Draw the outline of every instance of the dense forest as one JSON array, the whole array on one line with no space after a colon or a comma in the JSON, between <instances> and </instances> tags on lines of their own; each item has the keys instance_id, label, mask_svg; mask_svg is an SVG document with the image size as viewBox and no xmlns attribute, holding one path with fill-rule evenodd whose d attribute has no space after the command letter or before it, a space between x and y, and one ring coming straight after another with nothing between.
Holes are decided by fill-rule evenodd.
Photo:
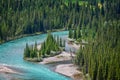
<instances>
[{"instance_id":1,"label":"dense forest","mask_svg":"<svg viewBox=\"0 0 120 80\"><path fill-rule=\"evenodd\" d=\"M71 25L72 23L72 27L76 25L80 22L80 14L81 7L80 6L84 4L81 4L81 3L85 3L85 1L83 1L80 3L78 2L80 1L66 0L1 0L0 5L0 43L13 39L18 36L22 36L24 34L32 34L38 32L46 32L47 30L60 29L67 29L71 27Z\"/></svg>"},{"instance_id":2,"label":"dense forest","mask_svg":"<svg viewBox=\"0 0 120 80\"><path fill-rule=\"evenodd\" d=\"M89 0L48 0L50 1L46 0L1 0L0 5L0 43L10 40L23 35L26 34L32 34L38 32L45 32L48 30L58 29L62 28L65 29L74 28L78 26L85 26L81 23L85 23L85 25L94 17L89 16L92 15L96 15L96 17L100 16L96 13L101 13L104 15L105 11L107 13L106 18L111 18L112 16L119 16L115 13L119 13L119 0L115 0L113 3L112 0L108 0L110 1L108 3L107 0L93 0L95 1ZM105 3L104 5L107 7L102 7L102 4ZM87 8L88 7L92 10L87 10ZM112 12L109 11L112 10ZM86 21L83 20L85 19ZM112 9L111 7L112 5ZM116 17L118 18L120 17ZM89 25L91 25L90 23ZM84 14L86 15L83 15ZM107 17L108 16L110 17Z\"/></svg>"},{"instance_id":3,"label":"dense forest","mask_svg":"<svg viewBox=\"0 0 120 80\"><path fill-rule=\"evenodd\" d=\"M26 44L26 48L24 50L24 59L26 60L37 61L41 61L42 59L42 58L50 56L53 56L60 53L63 49L64 50L65 45L65 41L63 40L58 36L54 36L50 33L48 33L47 39L41 44L41 48L39 49L36 47L38 46L36 41L35 44L36 45L33 45L29 46L27 42Z\"/></svg>"},{"instance_id":4,"label":"dense forest","mask_svg":"<svg viewBox=\"0 0 120 80\"><path fill-rule=\"evenodd\" d=\"M77 53L76 60L75 58L75 63L78 65L85 75L88 74L91 80L120 80L120 65L119 61L120 57L119 51L120 53L120 4L120 0L1 0L0 5L0 43L13 39L17 36L20 36L26 34L32 34L38 32L47 32L47 30L60 29L70 30L69 31L69 37L81 42L82 39L88 42L88 44L86 44L84 48L80 48L80 49ZM36 55L32 55L31 57L37 56L37 53ZM28 48L28 44L26 44L26 48ZM36 47L36 43L35 46L33 47Z\"/></svg>"},{"instance_id":5,"label":"dense forest","mask_svg":"<svg viewBox=\"0 0 120 80\"><path fill-rule=\"evenodd\" d=\"M106 1L102 0L104 1L100 3L102 4L92 6L95 8L86 7L82 7L85 9L82 12L82 19L81 17L82 22L81 25L75 28L73 29L75 30L69 30L69 38L72 38L76 40L81 43L81 40L84 40L88 42L88 44L86 44L84 48L80 47L80 48L75 59L75 63L79 66L80 70L84 73L85 77L89 80L120 80L120 65L119 61L120 57L120 34L120 1ZM84 14L87 13L89 14ZM88 4L90 4L89 2Z\"/></svg>"},{"instance_id":6,"label":"dense forest","mask_svg":"<svg viewBox=\"0 0 120 80\"><path fill-rule=\"evenodd\" d=\"M94 41L89 41L88 44L86 44L84 48L80 48L80 49L77 53L77 55L75 61L75 62L78 66L79 64L80 70L82 70L85 75L88 74L89 74L89 75L91 79L92 80L119 80L120 78L120 64L119 62L120 56L119 52L120 53L120 24L119 26L116 22L112 22L112 25L110 21L109 23L108 21L107 26L101 25L104 26L97 29L99 29L97 33L96 34L96 38L92 40Z\"/></svg>"}]
</instances>

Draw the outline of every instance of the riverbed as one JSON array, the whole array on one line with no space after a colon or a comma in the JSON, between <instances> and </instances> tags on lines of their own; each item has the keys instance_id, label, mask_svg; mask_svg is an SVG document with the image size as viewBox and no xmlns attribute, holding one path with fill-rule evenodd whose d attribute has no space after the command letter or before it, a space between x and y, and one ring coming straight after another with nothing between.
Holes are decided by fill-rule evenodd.
<instances>
[{"instance_id":1,"label":"riverbed","mask_svg":"<svg viewBox=\"0 0 120 80\"><path fill-rule=\"evenodd\" d=\"M12 68L16 68L15 69L20 71L22 73L20 74L15 74L3 73L5 74L0 73L1 74L0 76L0 80L20 80L18 79L23 80L72 80L69 78L54 72L52 70L48 69L49 68L45 65L40 64L36 63L29 62L24 60L23 58L23 54L26 43L30 44L28 45L33 45L36 41L39 44L43 42L46 38L47 34L41 34L39 35L26 37L11 41L0 45L0 64L3 65L8 66ZM68 31L63 31L59 32L53 32L52 34L57 36L57 35L61 37L63 37L63 38L68 36Z\"/></svg>"}]
</instances>

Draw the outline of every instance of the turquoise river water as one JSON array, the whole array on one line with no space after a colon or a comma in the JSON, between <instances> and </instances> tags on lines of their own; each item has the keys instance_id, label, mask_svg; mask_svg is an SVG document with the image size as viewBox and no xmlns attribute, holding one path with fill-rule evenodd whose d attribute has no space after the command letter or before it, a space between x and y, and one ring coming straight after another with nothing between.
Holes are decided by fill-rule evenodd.
<instances>
[{"instance_id":1,"label":"turquoise river water","mask_svg":"<svg viewBox=\"0 0 120 80\"><path fill-rule=\"evenodd\" d=\"M0 65L3 65L8 66L17 70L21 71L22 74L4 74L0 73L0 80L70 80L69 78L54 72L50 70L44 65L38 64L39 63L34 63L23 60L23 53L26 43L29 43L29 45L33 45L35 42L36 41L38 43L42 43L46 38L47 34L41 34L39 35L26 37L11 41L0 45ZM54 32L51 34L58 35L61 37L67 37L68 33L68 31L62 31L60 32Z\"/></svg>"}]
</instances>

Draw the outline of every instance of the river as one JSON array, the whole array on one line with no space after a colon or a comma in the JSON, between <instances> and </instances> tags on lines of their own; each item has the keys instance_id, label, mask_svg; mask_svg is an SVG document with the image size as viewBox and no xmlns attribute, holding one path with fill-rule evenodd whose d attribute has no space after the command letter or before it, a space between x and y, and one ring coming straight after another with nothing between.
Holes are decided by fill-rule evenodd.
<instances>
[{"instance_id":1,"label":"river","mask_svg":"<svg viewBox=\"0 0 120 80\"><path fill-rule=\"evenodd\" d=\"M9 66L21 71L23 73L21 74L0 74L0 80L70 80L69 78L54 72L49 69L44 65L41 65L37 63L34 63L23 60L23 54L26 43L30 44L28 45L32 45L36 42L35 41L38 43L42 43L46 38L47 34L39 34L41 35L30 36L22 38L8 42L5 43L0 45L0 64L3 65ZM54 32L51 34L56 35L57 35L61 37L67 37L68 35L68 31L62 31L60 32Z\"/></svg>"}]
</instances>

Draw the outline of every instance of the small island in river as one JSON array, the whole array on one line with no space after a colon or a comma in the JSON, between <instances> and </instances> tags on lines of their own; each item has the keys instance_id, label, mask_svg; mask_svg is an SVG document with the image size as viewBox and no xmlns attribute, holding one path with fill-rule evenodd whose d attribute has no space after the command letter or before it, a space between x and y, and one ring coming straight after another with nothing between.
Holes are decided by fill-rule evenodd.
<instances>
[{"instance_id":1,"label":"small island in river","mask_svg":"<svg viewBox=\"0 0 120 80\"><path fill-rule=\"evenodd\" d=\"M73 64L73 60L75 56L76 55L72 52L68 52L64 51L65 49L65 45L66 41L57 36L54 36L50 33L48 33L47 39L41 44L37 45L36 41L34 46L32 45L33 46L28 46L28 44L26 44L26 47L24 51L24 59L28 61L36 62L40 62L40 64L46 64L53 69L50 69L56 72L69 77L75 80L83 79L81 78L83 77L81 72L79 71L77 66ZM77 47L79 50L80 45L78 45L74 43L74 44L68 44L71 45L73 47ZM69 43L69 39L68 42Z\"/></svg>"},{"instance_id":2,"label":"small island in river","mask_svg":"<svg viewBox=\"0 0 120 80\"><path fill-rule=\"evenodd\" d=\"M52 37L54 36L50 33L48 33L47 39L40 45L38 46L36 42L35 43L34 47L32 44L32 46L28 46L27 42L26 44L26 48L24 50L24 59L30 61L37 62L42 61L43 58L53 56L58 54L62 52L61 51L64 49L65 43L65 41L62 41L62 39L58 37L54 37L56 36Z\"/></svg>"}]
</instances>

